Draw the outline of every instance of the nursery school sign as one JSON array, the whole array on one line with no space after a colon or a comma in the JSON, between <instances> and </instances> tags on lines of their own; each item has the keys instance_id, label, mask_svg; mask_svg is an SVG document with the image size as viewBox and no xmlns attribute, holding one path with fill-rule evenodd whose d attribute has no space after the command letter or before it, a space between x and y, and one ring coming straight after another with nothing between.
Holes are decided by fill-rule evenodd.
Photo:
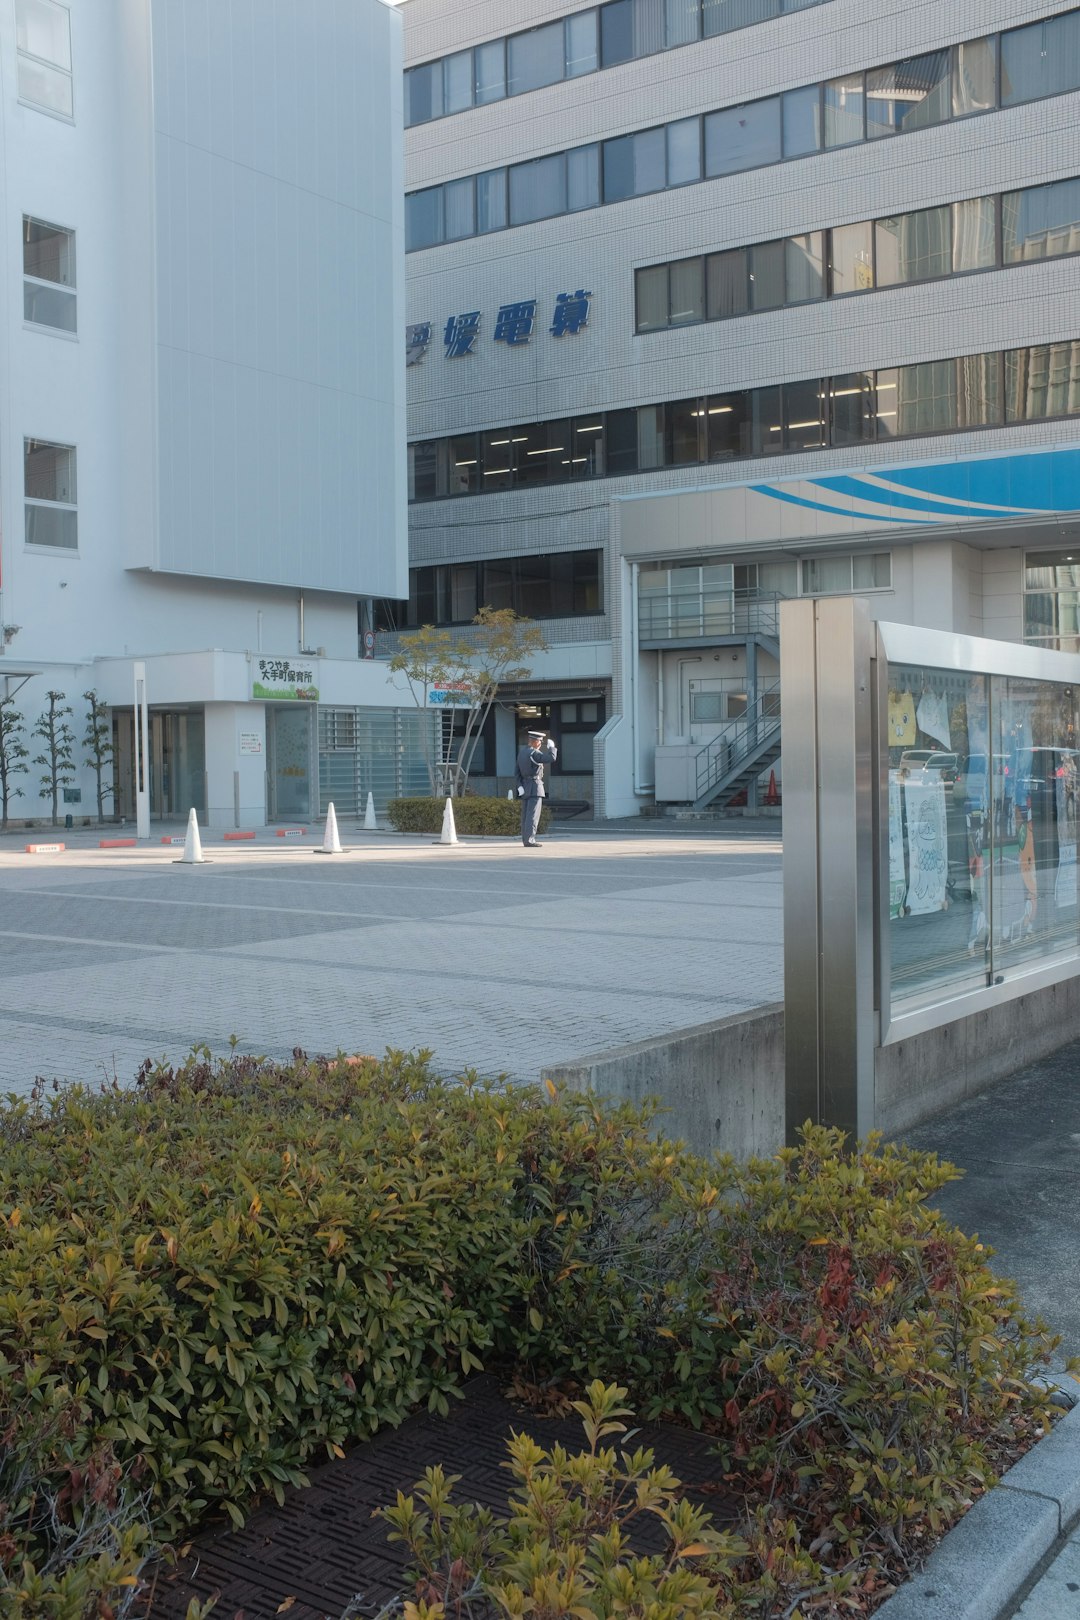
<instances>
[{"instance_id":1,"label":"nursery school sign","mask_svg":"<svg viewBox=\"0 0 1080 1620\"><path fill-rule=\"evenodd\" d=\"M428 702L429 706L470 708L476 706L478 701L474 688L470 682L462 680L433 685L428 688Z\"/></svg>"},{"instance_id":2,"label":"nursery school sign","mask_svg":"<svg viewBox=\"0 0 1080 1620\"><path fill-rule=\"evenodd\" d=\"M306 664L295 664L286 659L259 658L258 663L258 675L253 679L252 694L254 699L282 701L300 701L319 702L319 689L314 683L314 669Z\"/></svg>"}]
</instances>

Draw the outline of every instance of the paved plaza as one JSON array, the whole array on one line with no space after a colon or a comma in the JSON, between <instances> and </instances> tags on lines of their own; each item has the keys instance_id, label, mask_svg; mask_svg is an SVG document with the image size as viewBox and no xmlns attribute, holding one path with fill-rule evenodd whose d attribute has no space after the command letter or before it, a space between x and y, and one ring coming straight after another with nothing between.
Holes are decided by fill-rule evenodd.
<instances>
[{"instance_id":1,"label":"paved plaza","mask_svg":"<svg viewBox=\"0 0 1080 1620\"><path fill-rule=\"evenodd\" d=\"M181 851L153 841L136 849L100 850L97 833L7 835L0 843L0 1091L26 1091L36 1077L128 1081L144 1058L180 1060L196 1042L224 1054L235 1035L239 1050L284 1058L297 1044L312 1054L429 1048L441 1073L470 1068L534 1081L545 1066L782 998L782 887L780 830L743 830L737 822L706 832L556 829L541 850L525 852L517 841L483 840L446 848L428 840L344 831L345 856L317 856L309 839L234 845L206 836L206 866L174 865ZM62 854L27 855L24 844L54 836L67 843Z\"/></svg>"}]
</instances>

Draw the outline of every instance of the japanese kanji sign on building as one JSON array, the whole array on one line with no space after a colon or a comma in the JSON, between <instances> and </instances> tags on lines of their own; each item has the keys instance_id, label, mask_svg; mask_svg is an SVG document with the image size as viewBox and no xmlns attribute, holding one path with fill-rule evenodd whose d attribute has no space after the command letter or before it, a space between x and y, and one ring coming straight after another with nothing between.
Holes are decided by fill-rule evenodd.
<instances>
[{"instance_id":1,"label":"japanese kanji sign on building","mask_svg":"<svg viewBox=\"0 0 1080 1620\"><path fill-rule=\"evenodd\" d=\"M306 664L298 665L295 660L259 657L258 662L258 674L252 681L252 695L254 699L319 702L319 689L314 683L314 668Z\"/></svg>"},{"instance_id":2,"label":"japanese kanji sign on building","mask_svg":"<svg viewBox=\"0 0 1080 1620\"><path fill-rule=\"evenodd\" d=\"M503 304L498 308L491 334L493 342L505 343L509 348L522 346L531 342L537 322L538 298L531 298ZM547 333L554 338L580 334L588 325L592 292L579 289L572 293L561 292L556 296ZM482 334L483 312L474 310L450 315L446 320L441 339L446 359L459 359L476 352L476 345ZM421 363L432 344L436 324L429 320L406 326L406 364L410 367Z\"/></svg>"}]
</instances>

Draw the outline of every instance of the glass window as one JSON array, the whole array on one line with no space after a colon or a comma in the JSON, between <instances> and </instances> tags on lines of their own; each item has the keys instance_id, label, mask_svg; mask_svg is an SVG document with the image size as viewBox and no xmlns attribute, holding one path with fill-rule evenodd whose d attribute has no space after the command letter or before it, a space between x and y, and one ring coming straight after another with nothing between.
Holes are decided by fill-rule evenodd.
<instances>
[{"instance_id":1,"label":"glass window","mask_svg":"<svg viewBox=\"0 0 1080 1620\"><path fill-rule=\"evenodd\" d=\"M877 370L874 380L876 436L881 439L896 436L898 417L897 399L899 385L898 381L899 373L896 368Z\"/></svg>"},{"instance_id":2,"label":"glass window","mask_svg":"<svg viewBox=\"0 0 1080 1620\"><path fill-rule=\"evenodd\" d=\"M758 23L780 15L782 0L704 0L704 32L706 37L711 37Z\"/></svg>"},{"instance_id":3,"label":"glass window","mask_svg":"<svg viewBox=\"0 0 1080 1620\"><path fill-rule=\"evenodd\" d=\"M829 232L830 246L830 296L836 297L868 289L874 285L872 250L872 222L864 221L834 228Z\"/></svg>"},{"instance_id":4,"label":"glass window","mask_svg":"<svg viewBox=\"0 0 1080 1620\"><path fill-rule=\"evenodd\" d=\"M665 44L665 12L666 0L633 0L633 56L637 58L657 53L663 49Z\"/></svg>"},{"instance_id":5,"label":"glass window","mask_svg":"<svg viewBox=\"0 0 1080 1620\"><path fill-rule=\"evenodd\" d=\"M750 273L752 306L756 310L766 310L781 307L785 300L785 244L783 240L754 244L750 250Z\"/></svg>"},{"instance_id":6,"label":"glass window","mask_svg":"<svg viewBox=\"0 0 1080 1620\"><path fill-rule=\"evenodd\" d=\"M999 425L1002 419L1002 369L1000 352L993 352L960 357L955 362L957 381L957 427L962 428L986 425Z\"/></svg>"},{"instance_id":7,"label":"glass window","mask_svg":"<svg viewBox=\"0 0 1080 1620\"><path fill-rule=\"evenodd\" d=\"M638 461L638 444L637 409L609 411L606 416L605 431L605 450L606 470L609 476L637 471Z\"/></svg>"},{"instance_id":8,"label":"glass window","mask_svg":"<svg viewBox=\"0 0 1080 1620\"><path fill-rule=\"evenodd\" d=\"M478 569L475 563L451 565L448 569L449 615L452 622L467 623L473 620L480 605L478 599Z\"/></svg>"},{"instance_id":9,"label":"glass window","mask_svg":"<svg viewBox=\"0 0 1080 1620\"><path fill-rule=\"evenodd\" d=\"M819 379L784 384L783 392L784 449L792 451L822 448L826 443L823 389Z\"/></svg>"},{"instance_id":10,"label":"glass window","mask_svg":"<svg viewBox=\"0 0 1080 1620\"><path fill-rule=\"evenodd\" d=\"M699 322L705 320L704 289L704 264L703 259L696 258L673 263L670 267L670 285L669 319L672 326Z\"/></svg>"},{"instance_id":11,"label":"glass window","mask_svg":"<svg viewBox=\"0 0 1080 1620\"><path fill-rule=\"evenodd\" d=\"M492 560L481 563L483 604L495 609L512 608L514 604L514 564L508 560Z\"/></svg>"},{"instance_id":12,"label":"glass window","mask_svg":"<svg viewBox=\"0 0 1080 1620\"><path fill-rule=\"evenodd\" d=\"M573 563L574 595L573 610L575 614L593 614L603 612L602 565L602 552L598 550L573 552ZM582 722L595 723L599 714L596 702L583 702L580 706L579 717Z\"/></svg>"},{"instance_id":13,"label":"glass window","mask_svg":"<svg viewBox=\"0 0 1080 1620\"><path fill-rule=\"evenodd\" d=\"M873 373L852 373L834 376L829 382L830 428L830 440L833 445L855 444L873 440L875 436L875 399Z\"/></svg>"},{"instance_id":14,"label":"glass window","mask_svg":"<svg viewBox=\"0 0 1080 1620\"><path fill-rule=\"evenodd\" d=\"M74 447L33 439L25 439L24 445L25 537L27 544L72 550L77 549L76 454Z\"/></svg>"},{"instance_id":15,"label":"glass window","mask_svg":"<svg viewBox=\"0 0 1080 1620\"><path fill-rule=\"evenodd\" d=\"M997 54L997 36L991 36L961 43L953 47L952 86L952 108L954 116L959 117L991 109L996 106Z\"/></svg>"},{"instance_id":16,"label":"glass window","mask_svg":"<svg viewBox=\"0 0 1080 1620\"><path fill-rule=\"evenodd\" d=\"M991 196L961 201L952 205L953 271L957 273L992 267L997 263L997 246L996 199Z\"/></svg>"},{"instance_id":17,"label":"glass window","mask_svg":"<svg viewBox=\"0 0 1080 1620\"><path fill-rule=\"evenodd\" d=\"M415 125L443 116L443 81L440 62L434 62L415 67L405 73L405 120L407 125Z\"/></svg>"},{"instance_id":18,"label":"glass window","mask_svg":"<svg viewBox=\"0 0 1080 1620\"><path fill-rule=\"evenodd\" d=\"M820 90L817 83L784 93L782 100L783 155L787 158L810 154L821 149L821 127Z\"/></svg>"},{"instance_id":19,"label":"glass window","mask_svg":"<svg viewBox=\"0 0 1080 1620\"><path fill-rule=\"evenodd\" d=\"M594 144L574 149L567 153L567 205L570 212L600 206L600 147Z\"/></svg>"},{"instance_id":20,"label":"glass window","mask_svg":"<svg viewBox=\"0 0 1080 1620\"><path fill-rule=\"evenodd\" d=\"M701 0L665 0L665 45L671 47L695 41L701 36Z\"/></svg>"},{"instance_id":21,"label":"glass window","mask_svg":"<svg viewBox=\"0 0 1080 1620\"><path fill-rule=\"evenodd\" d=\"M475 100L477 105L484 105L503 99L506 93L505 54L505 41L500 39L476 46L474 50Z\"/></svg>"},{"instance_id":22,"label":"glass window","mask_svg":"<svg viewBox=\"0 0 1080 1620\"><path fill-rule=\"evenodd\" d=\"M606 204L632 196L648 194L664 189L666 180L665 132L662 127L616 138L603 143L603 195Z\"/></svg>"},{"instance_id":23,"label":"glass window","mask_svg":"<svg viewBox=\"0 0 1080 1620\"><path fill-rule=\"evenodd\" d=\"M708 114L705 118L705 166L707 176L712 177L731 173L779 161L781 156L780 103L778 96Z\"/></svg>"},{"instance_id":24,"label":"glass window","mask_svg":"<svg viewBox=\"0 0 1080 1620\"><path fill-rule=\"evenodd\" d=\"M473 177L447 182L443 188L444 222L445 240L451 241L475 235L475 194Z\"/></svg>"},{"instance_id":25,"label":"glass window","mask_svg":"<svg viewBox=\"0 0 1080 1620\"><path fill-rule=\"evenodd\" d=\"M73 116L72 64L70 42L70 22L68 8L54 0L15 0L18 94L20 99L41 109L68 117Z\"/></svg>"},{"instance_id":26,"label":"glass window","mask_svg":"<svg viewBox=\"0 0 1080 1620\"><path fill-rule=\"evenodd\" d=\"M834 148L864 140L863 125L864 94L863 75L859 73L842 77L825 83L823 87L824 117L824 144L826 148Z\"/></svg>"},{"instance_id":27,"label":"glass window","mask_svg":"<svg viewBox=\"0 0 1080 1620\"><path fill-rule=\"evenodd\" d=\"M602 67L608 67L632 59L634 54L633 41L633 0L613 0L600 8L600 52Z\"/></svg>"},{"instance_id":28,"label":"glass window","mask_svg":"<svg viewBox=\"0 0 1080 1620\"><path fill-rule=\"evenodd\" d=\"M465 50L443 58L444 93L443 98L444 114L451 114L471 107L473 103L473 59L471 50Z\"/></svg>"},{"instance_id":29,"label":"glass window","mask_svg":"<svg viewBox=\"0 0 1080 1620\"><path fill-rule=\"evenodd\" d=\"M410 569L409 574L410 591L408 613L408 622L412 627L435 623L437 616L435 584L436 571L433 567Z\"/></svg>"},{"instance_id":30,"label":"glass window","mask_svg":"<svg viewBox=\"0 0 1080 1620\"><path fill-rule=\"evenodd\" d=\"M637 411L637 465L640 470L649 470L663 466L665 459L665 439L664 420L665 408L663 404L653 404L639 407Z\"/></svg>"},{"instance_id":31,"label":"glass window","mask_svg":"<svg viewBox=\"0 0 1080 1620\"><path fill-rule=\"evenodd\" d=\"M1073 11L1001 34L1001 105L1007 106L1063 92L1080 87L1080 11Z\"/></svg>"},{"instance_id":32,"label":"glass window","mask_svg":"<svg viewBox=\"0 0 1080 1620\"><path fill-rule=\"evenodd\" d=\"M508 220L507 199L507 177L505 169L499 169L476 176L476 220L478 232L485 233L506 228Z\"/></svg>"},{"instance_id":33,"label":"glass window","mask_svg":"<svg viewBox=\"0 0 1080 1620\"><path fill-rule=\"evenodd\" d=\"M751 453L751 425L750 394L744 391L710 396L706 403L707 443L709 461L719 461L746 456Z\"/></svg>"},{"instance_id":34,"label":"glass window","mask_svg":"<svg viewBox=\"0 0 1080 1620\"><path fill-rule=\"evenodd\" d=\"M576 478L602 477L605 471L604 450L604 421L599 415L583 418L575 418L572 424L571 447L571 477Z\"/></svg>"},{"instance_id":35,"label":"glass window","mask_svg":"<svg viewBox=\"0 0 1080 1620\"><path fill-rule=\"evenodd\" d=\"M486 491L510 488L513 481L514 435L521 436L521 429L502 428L480 434L482 457L482 489Z\"/></svg>"},{"instance_id":36,"label":"glass window","mask_svg":"<svg viewBox=\"0 0 1080 1620\"><path fill-rule=\"evenodd\" d=\"M434 499L438 493L437 480L437 470L440 445L437 440L411 444L408 449L409 471L409 499L420 501Z\"/></svg>"},{"instance_id":37,"label":"glass window","mask_svg":"<svg viewBox=\"0 0 1080 1620\"><path fill-rule=\"evenodd\" d=\"M763 455L779 453L784 449L781 387L777 385L752 390L750 395L752 423L751 429L753 453Z\"/></svg>"},{"instance_id":38,"label":"glass window","mask_svg":"<svg viewBox=\"0 0 1080 1620\"><path fill-rule=\"evenodd\" d=\"M822 299L824 295L824 232L816 231L785 239L785 301L790 304Z\"/></svg>"},{"instance_id":39,"label":"glass window","mask_svg":"<svg viewBox=\"0 0 1080 1620\"><path fill-rule=\"evenodd\" d=\"M957 426L956 365L951 359L904 366L897 369L897 433L902 436L953 429Z\"/></svg>"},{"instance_id":40,"label":"glass window","mask_svg":"<svg viewBox=\"0 0 1080 1620\"><path fill-rule=\"evenodd\" d=\"M701 180L701 124L699 118L694 117L669 124L666 129L667 147L667 186L674 186Z\"/></svg>"},{"instance_id":41,"label":"glass window","mask_svg":"<svg viewBox=\"0 0 1080 1620\"><path fill-rule=\"evenodd\" d=\"M851 560L852 566L852 586L855 591L889 588L891 584L891 553L876 553L874 554L854 556Z\"/></svg>"},{"instance_id":42,"label":"glass window","mask_svg":"<svg viewBox=\"0 0 1080 1620\"><path fill-rule=\"evenodd\" d=\"M654 332L661 327L667 326L667 266L663 264L649 264L648 269L635 272L636 330L640 332Z\"/></svg>"},{"instance_id":43,"label":"glass window","mask_svg":"<svg viewBox=\"0 0 1080 1620\"><path fill-rule=\"evenodd\" d=\"M1007 422L1044 419L1080 412L1080 342L1065 341L1009 351L1005 355L1005 402Z\"/></svg>"},{"instance_id":44,"label":"glass window","mask_svg":"<svg viewBox=\"0 0 1080 1620\"><path fill-rule=\"evenodd\" d=\"M519 485L533 485L564 481L571 476L571 441L570 424L566 419L536 423L514 431L515 483Z\"/></svg>"},{"instance_id":45,"label":"glass window","mask_svg":"<svg viewBox=\"0 0 1080 1620\"><path fill-rule=\"evenodd\" d=\"M511 226L555 216L566 212L566 166L564 153L557 153L550 156L511 166L509 170L509 208Z\"/></svg>"},{"instance_id":46,"label":"glass window","mask_svg":"<svg viewBox=\"0 0 1080 1620\"><path fill-rule=\"evenodd\" d=\"M509 37L507 41L507 64L508 94L513 96L560 81L565 75L564 33L562 20L551 24Z\"/></svg>"},{"instance_id":47,"label":"glass window","mask_svg":"<svg viewBox=\"0 0 1080 1620\"><path fill-rule=\"evenodd\" d=\"M446 493L450 495L473 494L483 488L482 473L477 435L473 433L451 436L447 442Z\"/></svg>"},{"instance_id":48,"label":"glass window","mask_svg":"<svg viewBox=\"0 0 1080 1620\"><path fill-rule=\"evenodd\" d=\"M852 559L847 556L804 559L802 563L802 593L806 595L847 594L852 590Z\"/></svg>"},{"instance_id":49,"label":"glass window","mask_svg":"<svg viewBox=\"0 0 1080 1620\"><path fill-rule=\"evenodd\" d=\"M24 216L23 224L24 292L24 317L27 321L71 332L76 330L75 261L75 232Z\"/></svg>"},{"instance_id":50,"label":"glass window","mask_svg":"<svg viewBox=\"0 0 1080 1620\"><path fill-rule=\"evenodd\" d=\"M516 576L515 611L526 617L535 619L548 618L552 616L551 559L546 556L525 555L516 559Z\"/></svg>"},{"instance_id":51,"label":"glass window","mask_svg":"<svg viewBox=\"0 0 1080 1620\"><path fill-rule=\"evenodd\" d=\"M951 237L951 210L947 205L876 221L875 229L876 263L876 285L891 286L950 274L952 262Z\"/></svg>"},{"instance_id":52,"label":"glass window","mask_svg":"<svg viewBox=\"0 0 1080 1620\"><path fill-rule=\"evenodd\" d=\"M405 229L407 250L412 251L438 244L444 240L443 225L443 187L437 186L423 191L408 193L405 199Z\"/></svg>"},{"instance_id":53,"label":"glass window","mask_svg":"<svg viewBox=\"0 0 1080 1620\"><path fill-rule=\"evenodd\" d=\"M565 42L566 74L571 78L591 73L598 68L598 43L597 14L595 10L577 13L565 19L566 38Z\"/></svg>"},{"instance_id":54,"label":"glass window","mask_svg":"<svg viewBox=\"0 0 1080 1620\"><path fill-rule=\"evenodd\" d=\"M1003 249L1004 262L1009 263L1080 252L1080 179L1070 179L1003 195L1002 201Z\"/></svg>"},{"instance_id":55,"label":"glass window","mask_svg":"<svg viewBox=\"0 0 1080 1620\"><path fill-rule=\"evenodd\" d=\"M869 71L866 76L867 137L872 138L946 121L951 115L950 82L950 51L940 50Z\"/></svg>"},{"instance_id":56,"label":"glass window","mask_svg":"<svg viewBox=\"0 0 1080 1620\"><path fill-rule=\"evenodd\" d=\"M749 288L748 251L744 247L707 256L706 262L707 314L709 320L728 318L746 313L749 308Z\"/></svg>"},{"instance_id":57,"label":"glass window","mask_svg":"<svg viewBox=\"0 0 1080 1620\"><path fill-rule=\"evenodd\" d=\"M666 444L665 463L669 465L682 465L701 461L701 430L703 426L704 404L697 398L669 403L666 408Z\"/></svg>"}]
</instances>

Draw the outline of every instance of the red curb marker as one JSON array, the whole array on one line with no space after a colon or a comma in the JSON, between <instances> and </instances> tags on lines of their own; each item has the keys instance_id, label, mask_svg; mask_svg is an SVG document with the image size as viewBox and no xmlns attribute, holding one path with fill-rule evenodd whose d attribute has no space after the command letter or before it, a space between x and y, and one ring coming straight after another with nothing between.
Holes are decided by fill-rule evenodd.
<instances>
[{"instance_id":1,"label":"red curb marker","mask_svg":"<svg viewBox=\"0 0 1080 1620\"><path fill-rule=\"evenodd\" d=\"M226 831L223 835L224 841L250 840L254 840L255 836L255 831Z\"/></svg>"},{"instance_id":2,"label":"red curb marker","mask_svg":"<svg viewBox=\"0 0 1080 1620\"><path fill-rule=\"evenodd\" d=\"M66 846L62 843L47 843L43 844L29 844L25 846L25 853L38 854L61 852L65 850Z\"/></svg>"},{"instance_id":3,"label":"red curb marker","mask_svg":"<svg viewBox=\"0 0 1080 1620\"><path fill-rule=\"evenodd\" d=\"M186 835L171 835L169 836L163 836L160 840L161 844L169 846L181 845L185 845L186 841Z\"/></svg>"},{"instance_id":4,"label":"red curb marker","mask_svg":"<svg viewBox=\"0 0 1080 1620\"><path fill-rule=\"evenodd\" d=\"M112 840L108 839L100 840L98 847L103 849L137 847L137 840L133 838L131 839L116 839Z\"/></svg>"},{"instance_id":5,"label":"red curb marker","mask_svg":"<svg viewBox=\"0 0 1080 1620\"><path fill-rule=\"evenodd\" d=\"M302 828L290 828L286 829L276 829L276 835L278 838L301 837L306 836L306 829Z\"/></svg>"}]
</instances>

